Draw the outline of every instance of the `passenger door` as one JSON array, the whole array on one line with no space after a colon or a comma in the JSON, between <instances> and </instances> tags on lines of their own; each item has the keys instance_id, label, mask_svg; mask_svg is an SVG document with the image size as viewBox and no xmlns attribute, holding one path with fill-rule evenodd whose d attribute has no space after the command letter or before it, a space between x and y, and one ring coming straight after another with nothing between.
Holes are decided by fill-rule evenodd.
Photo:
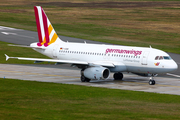
<instances>
[{"instance_id":1,"label":"passenger door","mask_svg":"<svg viewBox=\"0 0 180 120\"><path fill-rule=\"evenodd\" d=\"M142 58L141 63L143 65L147 65L148 55L149 55L149 51L145 51Z\"/></svg>"}]
</instances>

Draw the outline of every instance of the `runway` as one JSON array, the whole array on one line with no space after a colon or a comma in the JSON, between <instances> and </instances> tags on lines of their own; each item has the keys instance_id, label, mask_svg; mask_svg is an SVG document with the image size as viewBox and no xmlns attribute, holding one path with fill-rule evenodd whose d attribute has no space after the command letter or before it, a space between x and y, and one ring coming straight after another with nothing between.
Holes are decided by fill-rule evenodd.
<instances>
[{"instance_id":1,"label":"runway","mask_svg":"<svg viewBox=\"0 0 180 120\"><path fill-rule=\"evenodd\" d=\"M148 83L149 79L145 77L141 77L136 75L126 73L125 72L123 81L114 81L112 77L112 74L111 76L108 80L104 81L103 80L97 81L92 81L89 83L84 83L80 82L80 70L75 68L69 67L71 65L56 65L58 66L52 65L19 65L5 64L1 64L0 67L0 77L3 78L10 78L15 79L28 80L46 82L53 82L58 83L73 84L89 86L100 87L110 88L117 89L133 90L138 91L153 92L160 93L173 94L180 95L180 69L179 67L177 71L170 73L166 75L161 75L155 78L156 82L156 85L152 86L151 87ZM3 41L16 44L24 45L28 45L33 42L37 42L38 41L38 37L36 32L29 31L0 26L0 41ZM81 42L81 43L85 41L88 43L94 43L101 44L103 43L93 41L74 38L69 37L59 36L62 40L72 42ZM168 54L176 61L179 66L180 64L180 55L171 53ZM21 57L25 57L27 56L23 56Z\"/></svg>"}]
</instances>

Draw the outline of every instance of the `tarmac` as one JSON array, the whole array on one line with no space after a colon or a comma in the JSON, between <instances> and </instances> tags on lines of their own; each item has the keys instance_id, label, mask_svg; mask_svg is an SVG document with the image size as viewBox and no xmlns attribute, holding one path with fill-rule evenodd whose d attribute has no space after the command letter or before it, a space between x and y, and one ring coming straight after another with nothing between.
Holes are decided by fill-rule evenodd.
<instances>
[{"instance_id":1,"label":"tarmac","mask_svg":"<svg viewBox=\"0 0 180 120\"><path fill-rule=\"evenodd\" d=\"M93 80L89 82L81 82L80 79L80 71L79 69L70 67L71 66L67 64L65 65L22 65L4 64L0 64L0 78L5 78L3 79L9 78L13 79L26 80L32 81L47 82L59 83L66 84L83 85L85 86L100 87L112 89L118 89L127 90L140 91L158 93L169 94L180 95L180 78L176 77L173 77L165 75L160 75L159 77L155 77L156 83L156 85L149 85L148 80L149 82L149 77L143 77L139 76L129 73L124 73L124 79L122 80L113 80L112 73L109 79L105 80Z\"/></svg>"}]
</instances>

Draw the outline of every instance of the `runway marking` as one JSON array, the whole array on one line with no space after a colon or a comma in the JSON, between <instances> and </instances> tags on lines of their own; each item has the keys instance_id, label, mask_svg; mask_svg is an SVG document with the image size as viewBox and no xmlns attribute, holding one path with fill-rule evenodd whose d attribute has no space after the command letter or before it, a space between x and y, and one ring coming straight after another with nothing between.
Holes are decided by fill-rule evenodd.
<instances>
[{"instance_id":1,"label":"runway marking","mask_svg":"<svg viewBox=\"0 0 180 120\"><path fill-rule=\"evenodd\" d=\"M18 29L8 27L0 26L0 30L16 30Z\"/></svg>"},{"instance_id":2,"label":"runway marking","mask_svg":"<svg viewBox=\"0 0 180 120\"><path fill-rule=\"evenodd\" d=\"M178 75L167 73L167 75L174 76L175 77L179 77L180 79L180 76Z\"/></svg>"},{"instance_id":3,"label":"runway marking","mask_svg":"<svg viewBox=\"0 0 180 120\"><path fill-rule=\"evenodd\" d=\"M2 34L9 35L13 35L22 37L31 38L35 38L33 37L22 35L18 35L17 33L5 32L1 32Z\"/></svg>"}]
</instances>

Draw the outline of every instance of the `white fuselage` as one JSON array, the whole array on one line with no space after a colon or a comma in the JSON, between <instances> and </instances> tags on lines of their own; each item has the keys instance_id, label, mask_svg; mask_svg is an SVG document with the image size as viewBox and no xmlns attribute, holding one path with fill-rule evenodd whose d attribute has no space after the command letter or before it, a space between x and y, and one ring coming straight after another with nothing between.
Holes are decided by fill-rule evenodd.
<instances>
[{"instance_id":1,"label":"white fuselage","mask_svg":"<svg viewBox=\"0 0 180 120\"><path fill-rule=\"evenodd\" d=\"M139 73L152 74L165 73L170 72L177 69L177 65L174 60L170 58L168 54L160 50L152 48L138 47L125 46L113 45L96 44L76 43L69 43L56 41L54 44L50 45L47 49L43 50L35 49L37 51L51 58L62 60L64 60L86 61L86 62L100 65L103 63L114 63L112 64L116 67L108 67L111 72L128 72ZM158 56L162 58L160 59L154 59ZM33 46L37 44L38 43L34 43L30 45Z\"/></svg>"}]
</instances>

